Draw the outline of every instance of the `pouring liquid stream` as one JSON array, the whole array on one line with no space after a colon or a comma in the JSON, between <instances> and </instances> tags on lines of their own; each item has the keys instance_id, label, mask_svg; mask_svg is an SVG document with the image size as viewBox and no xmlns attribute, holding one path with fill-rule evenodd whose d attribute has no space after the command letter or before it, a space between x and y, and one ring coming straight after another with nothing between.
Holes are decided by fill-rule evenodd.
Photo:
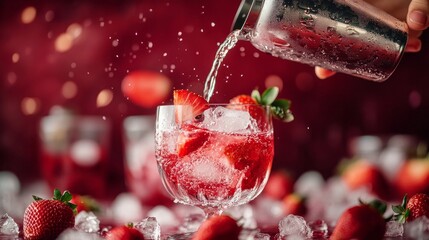
<instances>
[{"instance_id":1,"label":"pouring liquid stream","mask_svg":"<svg viewBox=\"0 0 429 240\"><path fill-rule=\"evenodd\" d=\"M245 31L239 30L234 30L229 34L225 40L219 47L217 51L210 71L206 79L204 88L203 97L209 102L214 92L218 71L224 59L229 51L237 44L238 40L246 39Z\"/></svg>"}]
</instances>

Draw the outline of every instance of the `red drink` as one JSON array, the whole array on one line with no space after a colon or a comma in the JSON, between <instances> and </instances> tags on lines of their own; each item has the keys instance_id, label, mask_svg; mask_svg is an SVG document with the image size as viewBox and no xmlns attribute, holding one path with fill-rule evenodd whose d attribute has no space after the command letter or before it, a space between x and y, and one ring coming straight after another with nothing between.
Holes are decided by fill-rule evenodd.
<instances>
[{"instance_id":1,"label":"red drink","mask_svg":"<svg viewBox=\"0 0 429 240\"><path fill-rule=\"evenodd\" d=\"M245 129L240 129L225 122L218 124L209 120L205 114L201 119L180 124L173 128L163 129L162 124L158 123L156 137L156 155L160 171L164 184L171 195L175 197L176 202L198 206L206 206L218 208L223 208L246 203L255 198L262 190L267 180L271 167L274 153L273 140L273 133L270 120L265 124L250 118L251 122ZM207 111L213 111L212 115L217 115L215 107ZM159 110L157 122L163 113ZM234 112L247 113L244 111L228 110ZM265 126L261 127L250 126L255 124ZM163 106L167 108L172 106Z\"/></svg>"}]
</instances>

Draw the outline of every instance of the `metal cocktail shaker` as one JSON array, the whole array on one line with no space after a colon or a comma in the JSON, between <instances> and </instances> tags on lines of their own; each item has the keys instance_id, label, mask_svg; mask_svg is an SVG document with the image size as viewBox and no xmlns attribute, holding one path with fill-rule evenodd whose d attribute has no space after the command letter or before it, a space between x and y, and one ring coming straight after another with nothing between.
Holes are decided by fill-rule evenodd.
<instances>
[{"instance_id":1,"label":"metal cocktail shaker","mask_svg":"<svg viewBox=\"0 0 429 240\"><path fill-rule=\"evenodd\" d=\"M244 39L248 40L258 49L278 57L311 65L321 67L375 81L384 81L393 73L403 54L407 40L408 30L406 23L401 21L361 0L243 0L233 24L233 29L241 29L241 35Z\"/></svg>"}]
</instances>

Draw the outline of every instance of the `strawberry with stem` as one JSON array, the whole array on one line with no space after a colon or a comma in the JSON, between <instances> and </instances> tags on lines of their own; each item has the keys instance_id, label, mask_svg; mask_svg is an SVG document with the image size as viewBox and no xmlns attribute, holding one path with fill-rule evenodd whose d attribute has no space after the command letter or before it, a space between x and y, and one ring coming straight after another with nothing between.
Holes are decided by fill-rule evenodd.
<instances>
[{"instance_id":1,"label":"strawberry with stem","mask_svg":"<svg viewBox=\"0 0 429 240\"><path fill-rule=\"evenodd\" d=\"M69 202L72 198L72 196L67 190L61 193L58 189L54 189L54 197L51 199L43 199L37 196L33 196L34 201L27 207L24 214L23 229L25 239L35 240L42 239L54 239L58 237L58 235L66 229L74 226L75 214L76 205Z\"/></svg>"},{"instance_id":2,"label":"strawberry with stem","mask_svg":"<svg viewBox=\"0 0 429 240\"><path fill-rule=\"evenodd\" d=\"M429 195L423 193L419 193L414 195L407 201L407 195L405 195L402 201L401 205L392 206L393 213L394 211L393 219L401 223L409 222L414 220L420 217L425 216L429 218Z\"/></svg>"},{"instance_id":3,"label":"strawberry with stem","mask_svg":"<svg viewBox=\"0 0 429 240\"><path fill-rule=\"evenodd\" d=\"M257 104L263 106L269 106L271 112L274 118L280 120L284 122L291 122L294 118L292 113L290 110L291 103L290 100L284 99L277 99L279 91L278 87L272 87L265 90L262 94L256 89L252 91L251 95L239 95L231 99L230 102L232 104ZM263 116L263 110L255 106L244 106L245 110L249 111L250 114L253 118L258 119ZM238 106L234 106L234 108L241 108Z\"/></svg>"}]
</instances>

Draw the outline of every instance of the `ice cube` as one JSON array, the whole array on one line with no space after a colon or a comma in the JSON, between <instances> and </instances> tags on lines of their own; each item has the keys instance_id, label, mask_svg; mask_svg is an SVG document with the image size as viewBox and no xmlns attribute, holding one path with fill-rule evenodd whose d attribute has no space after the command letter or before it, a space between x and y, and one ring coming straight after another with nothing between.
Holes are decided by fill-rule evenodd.
<instances>
[{"instance_id":1,"label":"ice cube","mask_svg":"<svg viewBox=\"0 0 429 240\"><path fill-rule=\"evenodd\" d=\"M405 230L404 234L406 238L415 239L429 239L429 220L425 215L405 224L404 229Z\"/></svg>"},{"instance_id":2,"label":"ice cube","mask_svg":"<svg viewBox=\"0 0 429 240\"><path fill-rule=\"evenodd\" d=\"M325 221L321 220L317 220L313 221L308 224L310 228L312 233L311 234L313 238L318 239L323 239L327 237L328 233L328 226Z\"/></svg>"},{"instance_id":3,"label":"ice cube","mask_svg":"<svg viewBox=\"0 0 429 240\"><path fill-rule=\"evenodd\" d=\"M304 238L310 238L311 236L311 230L306 221L303 217L295 215L289 214L289 215L283 218L279 223L279 230L280 236L284 237L287 236L289 240L289 236L301 236Z\"/></svg>"},{"instance_id":4,"label":"ice cube","mask_svg":"<svg viewBox=\"0 0 429 240\"><path fill-rule=\"evenodd\" d=\"M102 240L103 238L97 234L95 233L89 233L72 229L66 229L65 231L61 233L57 240L77 240L75 239L84 240Z\"/></svg>"},{"instance_id":5,"label":"ice cube","mask_svg":"<svg viewBox=\"0 0 429 240\"><path fill-rule=\"evenodd\" d=\"M178 226L179 222L177 218L171 210L165 206L161 205L158 205L150 210L147 214L148 217L155 217L161 227L165 227L167 228L173 226Z\"/></svg>"},{"instance_id":6,"label":"ice cube","mask_svg":"<svg viewBox=\"0 0 429 240\"><path fill-rule=\"evenodd\" d=\"M387 222L386 223L386 231L384 236L387 237L402 237L404 232L404 228L403 224L398 222L399 221L389 221Z\"/></svg>"},{"instance_id":7,"label":"ice cube","mask_svg":"<svg viewBox=\"0 0 429 240\"><path fill-rule=\"evenodd\" d=\"M257 223L255 218L254 213L252 206L248 204L232 207L226 210L226 213L232 217L232 218L237 219L240 225L244 228L250 229L254 229L257 227Z\"/></svg>"},{"instance_id":8,"label":"ice cube","mask_svg":"<svg viewBox=\"0 0 429 240\"><path fill-rule=\"evenodd\" d=\"M300 176L295 183L294 188L295 192L296 192L303 196L308 196L316 192L323 187L324 183L324 180L321 174L315 171L308 171Z\"/></svg>"},{"instance_id":9,"label":"ice cube","mask_svg":"<svg viewBox=\"0 0 429 240\"><path fill-rule=\"evenodd\" d=\"M16 175L11 172L5 171L0 171L0 196L4 196L6 194L11 194L15 195L19 193L20 189L20 183Z\"/></svg>"},{"instance_id":10,"label":"ice cube","mask_svg":"<svg viewBox=\"0 0 429 240\"><path fill-rule=\"evenodd\" d=\"M218 165L218 163L212 161L208 161L205 159L200 159L202 160L193 162L193 166L189 169L192 170L192 176L196 178L197 179L207 182L211 182L216 183L222 181L223 177L225 177L223 173Z\"/></svg>"},{"instance_id":11,"label":"ice cube","mask_svg":"<svg viewBox=\"0 0 429 240\"><path fill-rule=\"evenodd\" d=\"M112 210L113 218L117 224L121 224L125 224L124 223L137 221L143 218L145 212L141 204L139 199L134 195L129 193L122 193L117 196L112 204Z\"/></svg>"},{"instance_id":12,"label":"ice cube","mask_svg":"<svg viewBox=\"0 0 429 240\"><path fill-rule=\"evenodd\" d=\"M260 195L253 203L254 209L254 215L258 224L259 225L270 226L274 226L278 224L280 220L284 217L284 213L282 205L283 204L279 201L274 200L267 197L261 196Z\"/></svg>"},{"instance_id":13,"label":"ice cube","mask_svg":"<svg viewBox=\"0 0 429 240\"><path fill-rule=\"evenodd\" d=\"M159 240L161 235L161 230L160 226L155 217L147 217L140 222L135 225L135 228L142 232L144 236L144 239Z\"/></svg>"},{"instance_id":14,"label":"ice cube","mask_svg":"<svg viewBox=\"0 0 429 240\"><path fill-rule=\"evenodd\" d=\"M212 130L222 132L228 132L247 131L251 124L251 119L250 113L246 111L230 109L223 107L218 107L213 110L210 109L204 112L204 119L202 123L202 127Z\"/></svg>"},{"instance_id":15,"label":"ice cube","mask_svg":"<svg viewBox=\"0 0 429 240\"><path fill-rule=\"evenodd\" d=\"M381 152L379 159L379 164L380 168L384 174L389 180L393 181L397 175L397 173L405 161L407 156L406 152L398 148L394 147L388 147Z\"/></svg>"},{"instance_id":16,"label":"ice cube","mask_svg":"<svg viewBox=\"0 0 429 240\"><path fill-rule=\"evenodd\" d=\"M76 216L75 219L75 228L78 230L85 232L91 233L95 233L99 231L100 229L100 223L99 219L95 216L93 212L80 211Z\"/></svg>"},{"instance_id":17,"label":"ice cube","mask_svg":"<svg viewBox=\"0 0 429 240\"><path fill-rule=\"evenodd\" d=\"M19 233L19 228L16 222L6 213L0 217L0 233L4 235L18 235Z\"/></svg>"}]
</instances>

